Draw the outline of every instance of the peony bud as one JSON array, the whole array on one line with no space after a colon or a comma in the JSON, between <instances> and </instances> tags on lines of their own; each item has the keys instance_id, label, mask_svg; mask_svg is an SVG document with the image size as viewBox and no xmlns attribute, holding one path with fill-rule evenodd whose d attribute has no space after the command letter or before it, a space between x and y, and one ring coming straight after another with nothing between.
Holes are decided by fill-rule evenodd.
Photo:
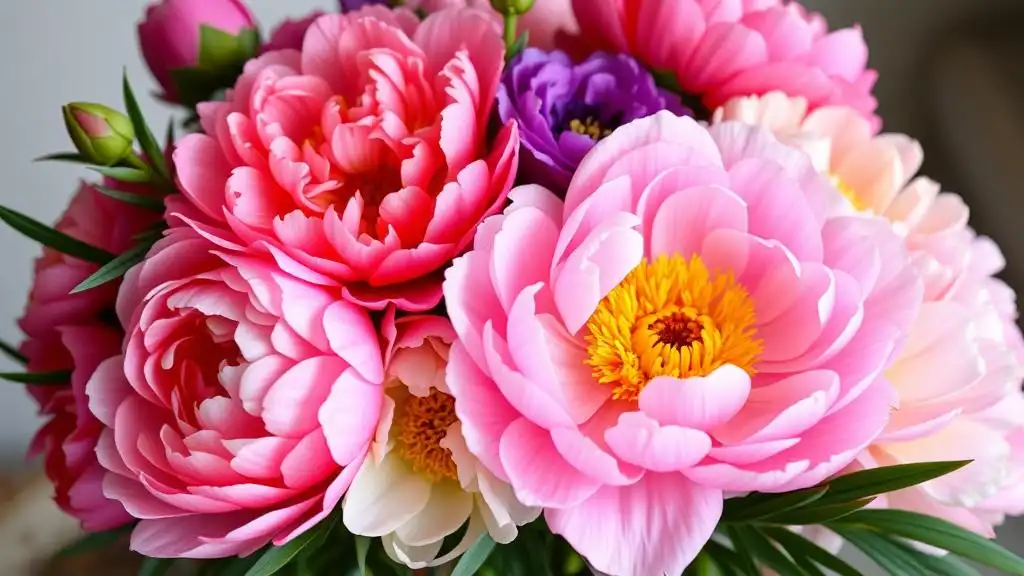
<instances>
[{"instance_id":1,"label":"peony bud","mask_svg":"<svg viewBox=\"0 0 1024 576\"><path fill-rule=\"evenodd\" d=\"M491 5L499 14L512 16L516 16L526 14L533 6L535 0L491 0Z\"/></svg>"},{"instance_id":2,"label":"peony bud","mask_svg":"<svg viewBox=\"0 0 1024 576\"><path fill-rule=\"evenodd\" d=\"M138 38L144 58L152 73L164 90L164 98L173 102L178 102L178 90L172 74L176 70L200 66L201 26L207 26L235 36L246 29L256 29L255 20L242 0L161 0L149 6L145 18L138 26Z\"/></svg>"},{"instance_id":3,"label":"peony bud","mask_svg":"<svg viewBox=\"0 0 1024 576\"><path fill-rule=\"evenodd\" d=\"M91 103L72 103L63 107L63 113L68 133L80 154L90 162L98 165L109 166L116 164L131 153L135 137L134 129L130 120L123 114L104 105Z\"/></svg>"}]
</instances>

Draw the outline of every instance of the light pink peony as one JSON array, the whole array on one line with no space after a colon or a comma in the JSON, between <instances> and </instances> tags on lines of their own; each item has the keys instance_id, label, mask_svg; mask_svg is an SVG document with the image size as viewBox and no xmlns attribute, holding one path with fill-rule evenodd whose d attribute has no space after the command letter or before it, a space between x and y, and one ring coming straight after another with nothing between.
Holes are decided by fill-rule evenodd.
<instances>
[{"instance_id":1,"label":"light pink peony","mask_svg":"<svg viewBox=\"0 0 1024 576\"><path fill-rule=\"evenodd\" d=\"M469 9L445 10L420 22L411 11L370 6L356 12L323 16L308 31L302 51L274 51L250 62L226 102L203 103L199 110L205 133L185 137L174 154L182 192L221 227L206 233L272 253L282 267L323 285L343 284L344 297L378 310L392 301L405 310L428 310L441 300L441 268L469 244L478 221L501 208L516 173L518 138L514 122L505 126L489 146L485 130L503 65L503 46L496 18L486 12Z\"/></svg>"},{"instance_id":2,"label":"light pink peony","mask_svg":"<svg viewBox=\"0 0 1024 576\"><path fill-rule=\"evenodd\" d=\"M145 261L128 273L119 297L118 312L128 331L123 355L104 361L88 384L89 408L105 426L96 451L107 472L103 493L122 502L129 513L141 520L132 535L132 548L146 556L206 558L248 554L269 543L283 544L310 528L334 509L361 464L378 422L383 396L382 360L374 327L364 310L340 298L338 292L295 279L262 259L220 253L188 227L176 227L156 245Z\"/></svg>"},{"instance_id":3,"label":"light pink peony","mask_svg":"<svg viewBox=\"0 0 1024 576\"><path fill-rule=\"evenodd\" d=\"M568 540L599 571L615 575L680 573L708 539L719 519L724 492L789 490L815 484L845 467L885 427L894 397L890 384L881 376L916 312L922 291L900 241L883 220L863 217L825 218L829 196L838 194L801 153L776 141L767 130L730 122L706 129L693 120L662 112L619 128L586 156L571 184L564 205L545 189L529 186L512 191L513 206L482 224L472 250L449 269L445 284L446 306L459 337L450 354L448 380L469 449L527 505L545 507L548 525Z\"/></svg>"},{"instance_id":4,"label":"light pink peony","mask_svg":"<svg viewBox=\"0 0 1024 576\"><path fill-rule=\"evenodd\" d=\"M629 53L654 69L674 72L681 88L710 111L734 97L780 90L790 95L806 97L813 108L824 105L846 105L856 109L877 127L881 122L872 115L878 103L871 94L878 73L866 68L868 51L860 29L856 27L830 32L826 21L820 14L807 12L798 2L784 3L780 0L724 0L713 2L698 0L574 0L575 13L585 34L580 41L595 43L599 49Z\"/></svg>"},{"instance_id":5,"label":"light pink peony","mask_svg":"<svg viewBox=\"0 0 1024 576\"><path fill-rule=\"evenodd\" d=\"M30 454L44 456L44 472L54 485L56 502L67 513L82 521L84 529L94 531L117 527L130 519L120 504L104 497L101 489L102 469L96 461L94 448L102 427L88 411L84 385L100 362L119 353L123 332L113 313L118 283L111 283L77 294L69 294L70 290L98 270L100 265L68 256L46 247L35 265L35 277L25 312L18 324L26 336L19 350L28 358L27 368L34 372L72 372L66 385L27 386L29 391L39 404L41 413L47 421L33 439ZM82 184L55 226L57 230L112 254L118 254L131 247L133 236L157 221L158 215L103 195L93 187Z\"/></svg>"},{"instance_id":6,"label":"light pink peony","mask_svg":"<svg viewBox=\"0 0 1024 576\"><path fill-rule=\"evenodd\" d=\"M1024 493L1018 486L1024 479L1024 394L1020 391L1024 369L1024 342L1016 325L1016 297L1012 290L994 277L1006 263L992 240L978 237L967 225L969 214L965 201L953 193L940 193L940 185L923 177L914 178L924 158L920 144L903 134L873 135L870 125L852 109L826 106L808 114L806 101L774 92L764 96L733 99L714 114L717 121L737 120L769 127L782 139L807 151L847 198L838 209L883 215L905 240L912 261L924 280L925 300L910 332L909 339L886 374L900 396L899 408L882 436L858 459L857 467L955 459L974 460L967 468L932 482L879 499L875 504L904 508L948 519L984 535L993 536L993 524L1000 522L1006 513L1024 513Z\"/></svg>"}]
</instances>

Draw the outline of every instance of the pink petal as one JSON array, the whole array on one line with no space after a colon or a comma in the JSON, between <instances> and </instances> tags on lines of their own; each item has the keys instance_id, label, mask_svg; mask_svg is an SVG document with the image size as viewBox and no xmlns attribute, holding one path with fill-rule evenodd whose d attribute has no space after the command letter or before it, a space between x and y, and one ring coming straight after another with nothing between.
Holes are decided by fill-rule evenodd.
<instances>
[{"instance_id":1,"label":"pink petal","mask_svg":"<svg viewBox=\"0 0 1024 576\"><path fill-rule=\"evenodd\" d=\"M383 386L365 381L352 368L343 372L331 386L329 395L319 408L318 417L331 454L336 462L342 466L350 465L356 458L365 452L366 447L376 431L383 403Z\"/></svg>"},{"instance_id":2,"label":"pink petal","mask_svg":"<svg viewBox=\"0 0 1024 576\"><path fill-rule=\"evenodd\" d=\"M262 416L268 432L275 435L290 438L301 438L316 429L320 424L317 419L317 413L336 387L335 382L342 378L348 366L343 360L333 357L322 356L309 359L296 364L272 383L263 400L263 409Z\"/></svg>"},{"instance_id":3,"label":"pink petal","mask_svg":"<svg viewBox=\"0 0 1024 576\"><path fill-rule=\"evenodd\" d=\"M201 134L191 134L178 141L173 154L177 179L182 192L208 217L216 221L222 221L225 202L225 185L231 173L231 167L227 162L217 142L211 137Z\"/></svg>"},{"instance_id":4,"label":"pink petal","mask_svg":"<svg viewBox=\"0 0 1024 576\"><path fill-rule=\"evenodd\" d=\"M519 500L526 506L549 506L561 508L574 506L590 497L600 488L601 484L570 465L558 453L548 432L521 417L508 426L501 437L499 450L502 467Z\"/></svg>"},{"instance_id":5,"label":"pink petal","mask_svg":"<svg viewBox=\"0 0 1024 576\"><path fill-rule=\"evenodd\" d=\"M711 448L711 438L702 431L676 426L659 426L657 422L640 412L630 412L622 415L617 424L605 433L605 438L615 455L625 461L653 472L674 472L687 468L701 461Z\"/></svg>"},{"instance_id":6,"label":"pink petal","mask_svg":"<svg viewBox=\"0 0 1024 576\"><path fill-rule=\"evenodd\" d=\"M701 430L711 430L735 416L744 405L750 392L750 376L743 370L731 365L725 365L705 377L694 377L683 380L669 377L653 378L644 388L639 397L639 408L663 425L673 425Z\"/></svg>"},{"instance_id":7,"label":"pink petal","mask_svg":"<svg viewBox=\"0 0 1024 576\"><path fill-rule=\"evenodd\" d=\"M659 208L649 232L651 237L649 258L654 259L660 257L678 255L686 259L700 253L706 236L712 231L725 229L747 232L747 205L740 197L723 187L709 186L691 188L676 193L666 198Z\"/></svg>"}]
</instances>

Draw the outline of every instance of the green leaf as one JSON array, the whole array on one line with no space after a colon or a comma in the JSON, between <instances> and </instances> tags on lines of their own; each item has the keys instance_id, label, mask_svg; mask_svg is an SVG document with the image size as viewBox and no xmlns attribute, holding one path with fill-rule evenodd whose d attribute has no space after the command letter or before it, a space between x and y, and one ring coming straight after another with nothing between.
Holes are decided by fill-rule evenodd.
<instances>
[{"instance_id":1,"label":"green leaf","mask_svg":"<svg viewBox=\"0 0 1024 576\"><path fill-rule=\"evenodd\" d=\"M139 184L151 183L153 174L148 171L130 167L116 166L111 167L97 166L89 167L89 169L109 178L126 183Z\"/></svg>"},{"instance_id":2,"label":"green leaf","mask_svg":"<svg viewBox=\"0 0 1024 576\"><path fill-rule=\"evenodd\" d=\"M766 536L778 543L789 555L795 559L802 557L808 559L840 576L863 576L861 572L827 550L801 535L785 528L777 527L764 527L762 529Z\"/></svg>"},{"instance_id":3,"label":"green leaf","mask_svg":"<svg viewBox=\"0 0 1024 576\"><path fill-rule=\"evenodd\" d=\"M19 352L16 347L0 339L0 352L7 356L8 358L17 363L23 365L27 364L28 358Z\"/></svg>"},{"instance_id":4,"label":"green leaf","mask_svg":"<svg viewBox=\"0 0 1024 576\"><path fill-rule=\"evenodd\" d=\"M724 576L743 576L745 573L742 567L742 560L739 555L733 550L712 539L707 542L701 552L709 555L723 573Z\"/></svg>"},{"instance_id":5,"label":"green leaf","mask_svg":"<svg viewBox=\"0 0 1024 576\"><path fill-rule=\"evenodd\" d=\"M529 39L529 30L524 30L522 34L520 34L514 43L510 46L506 55L506 62L509 62L519 55L528 45Z\"/></svg>"},{"instance_id":6,"label":"green leaf","mask_svg":"<svg viewBox=\"0 0 1024 576\"><path fill-rule=\"evenodd\" d=\"M726 533L732 545L732 549L736 554L739 563L738 567L743 575L750 576L761 576L761 571L756 562L750 549L744 545L744 535L740 527L733 525L726 526Z\"/></svg>"},{"instance_id":7,"label":"green leaf","mask_svg":"<svg viewBox=\"0 0 1024 576\"><path fill-rule=\"evenodd\" d=\"M66 255L97 264L104 264L114 259L114 255L65 234L7 207L0 206L0 218L12 228L29 238Z\"/></svg>"},{"instance_id":8,"label":"green leaf","mask_svg":"<svg viewBox=\"0 0 1024 576\"><path fill-rule=\"evenodd\" d=\"M552 576L552 547L547 544L543 531L535 527L543 522L536 522L521 529L517 537L510 543L496 547L487 560L487 564L502 576Z\"/></svg>"},{"instance_id":9,"label":"green leaf","mask_svg":"<svg viewBox=\"0 0 1024 576\"><path fill-rule=\"evenodd\" d=\"M451 576L473 576L487 560L495 546L495 542L486 531L469 548L460 558L457 564L451 574Z\"/></svg>"},{"instance_id":10,"label":"green leaf","mask_svg":"<svg viewBox=\"0 0 1024 576\"><path fill-rule=\"evenodd\" d=\"M201 566L202 576L244 576L247 572L260 558L261 554L258 552L245 557L235 557L219 559L206 562Z\"/></svg>"},{"instance_id":11,"label":"green leaf","mask_svg":"<svg viewBox=\"0 0 1024 576\"><path fill-rule=\"evenodd\" d=\"M717 564L710 554L703 550L686 569L684 576L722 576L723 572L719 568Z\"/></svg>"},{"instance_id":12,"label":"green leaf","mask_svg":"<svg viewBox=\"0 0 1024 576\"><path fill-rule=\"evenodd\" d=\"M760 560L762 564L771 568L780 574L784 574L788 576L811 576L787 556L776 548L757 528L745 526L741 527L737 526L731 530L730 537L733 541L734 548L746 550L755 558Z\"/></svg>"},{"instance_id":13,"label":"green leaf","mask_svg":"<svg viewBox=\"0 0 1024 576\"><path fill-rule=\"evenodd\" d=\"M878 509L880 510L861 510L829 525L834 530L838 527L854 527L865 528L889 535L898 536L946 550L962 557L1010 574L1024 574L1024 560L991 541L944 520L901 510Z\"/></svg>"},{"instance_id":14,"label":"green leaf","mask_svg":"<svg viewBox=\"0 0 1024 576\"><path fill-rule=\"evenodd\" d=\"M967 465L971 461L950 461L921 463L892 466L863 470L835 478L828 482L829 491L818 504L829 504L848 502L895 491L920 484L953 472Z\"/></svg>"},{"instance_id":15,"label":"green leaf","mask_svg":"<svg viewBox=\"0 0 1024 576\"><path fill-rule=\"evenodd\" d=\"M134 527L134 524L129 524L118 528L102 532L91 533L78 540L62 549L56 554L55 558L60 559L64 559L73 557L87 551L111 545L129 534Z\"/></svg>"},{"instance_id":16,"label":"green leaf","mask_svg":"<svg viewBox=\"0 0 1024 576\"><path fill-rule=\"evenodd\" d=\"M141 207L150 210L162 213L164 208L163 202L157 198L140 194L126 192L98 185L93 185L93 187L103 194L116 200Z\"/></svg>"},{"instance_id":17,"label":"green leaf","mask_svg":"<svg viewBox=\"0 0 1024 576\"><path fill-rule=\"evenodd\" d=\"M133 266L142 261L150 246L145 244L139 244L121 254L102 267L71 290L71 294L79 293L102 285L119 278L123 275Z\"/></svg>"},{"instance_id":18,"label":"green leaf","mask_svg":"<svg viewBox=\"0 0 1024 576\"><path fill-rule=\"evenodd\" d=\"M848 528L843 528L835 530L845 540L859 549L880 567L892 576L933 576L920 565L916 559L895 543L881 535L867 530Z\"/></svg>"},{"instance_id":19,"label":"green leaf","mask_svg":"<svg viewBox=\"0 0 1024 576\"><path fill-rule=\"evenodd\" d=\"M137 140L149 163L157 173L165 178L169 178L164 153L147 124L131 87L126 69L123 74L123 94L126 110L135 132Z\"/></svg>"},{"instance_id":20,"label":"green leaf","mask_svg":"<svg viewBox=\"0 0 1024 576\"><path fill-rule=\"evenodd\" d=\"M657 85L672 92L679 93L683 91L674 72L667 70L653 70L652 75L654 78Z\"/></svg>"},{"instance_id":21,"label":"green leaf","mask_svg":"<svg viewBox=\"0 0 1024 576\"><path fill-rule=\"evenodd\" d=\"M366 576L366 562L368 552L372 543L372 539L362 536L355 535L355 546L357 562L359 570L359 574L362 576Z\"/></svg>"},{"instance_id":22,"label":"green leaf","mask_svg":"<svg viewBox=\"0 0 1024 576\"><path fill-rule=\"evenodd\" d=\"M316 542L322 543L327 531L322 527L308 530L283 546L270 548L266 550L256 563L246 572L246 576L271 576L278 573L294 559L302 551ZM332 515L332 519L336 519L336 515ZM332 524L336 520L329 520Z\"/></svg>"},{"instance_id":23,"label":"green leaf","mask_svg":"<svg viewBox=\"0 0 1024 576\"><path fill-rule=\"evenodd\" d=\"M59 152L45 155L38 157L33 160L35 162L51 161L75 163L80 164L93 164L91 162L78 152Z\"/></svg>"},{"instance_id":24,"label":"green leaf","mask_svg":"<svg viewBox=\"0 0 1024 576\"><path fill-rule=\"evenodd\" d=\"M826 485L780 494L766 494L756 493L740 498L734 498L725 501L722 517L722 522L736 522L756 520L809 504L818 500L830 489Z\"/></svg>"},{"instance_id":25,"label":"green leaf","mask_svg":"<svg viewBox=\"0 0 1024 576\"><path fill-rule=\"evenodd\" d=\"M137 576L163 576L167 572L174 562L174 559L160 558L154 558L148 557L144 559Z\"/></svg>"},{"instance_id":26,"label":"green leaf","mask_svg":"<svg viewBox=\"0 0 1024 576\"><path fill-rule=\"evenodd\" d=\"M238 34L238 44L245 61L250 60L256 54L260 47L261 41L259 30L254 27L242 29Z\"/></svg>"},{"instance_id":27,"label":"green leaf","mask_svg":"<svg viewBox=\"0 0 1024 576\"><path fill-rule=\"evenodd\" d=\"M827 505L813 506L781 513L771 517L770 522L774 524L787 525L809 525L820 524L838 519L857 511L872 502L874 498L865 499Z\"/></svg>"},{"instance_id":28,"label":"green leaf","mask_svg":"<svg viewBox=\"0 0 1024 576\"><path fill-rule=\"evenodd\" d=\"M23 384L40 385L61 386L69 384L72 375L71 371L51 371L49 372L4 373L0 373L0 379L15 383Z\"/></svg>"}]
</instances>

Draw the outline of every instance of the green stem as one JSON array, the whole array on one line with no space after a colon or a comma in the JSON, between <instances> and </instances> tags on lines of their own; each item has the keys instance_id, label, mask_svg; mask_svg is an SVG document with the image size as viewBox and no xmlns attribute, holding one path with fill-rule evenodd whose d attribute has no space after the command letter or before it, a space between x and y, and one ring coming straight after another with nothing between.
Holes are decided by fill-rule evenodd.
<instances>
[{"instance_id":1,"label":"green stem","mask_svg":"<svg viewBox=\"0 0 1024 576\"><path fill-rule=\"evenodd\" d=\"M514 13L509 13L504 15L504 41L506 46L506 50L510 50L516 41L516 34L518 15Z\"/></svg>"},{"instance_id":2,"label":"green stem","mask_svg":"<svg viewBox=\"0 0 1024 576\"><path fill-rule=\"evenodd\" d=\"M133 152L130 152L123 160L124 163L131 167L147 172L153 172L152 168L143 159Z\"/></svg>"}]
</instances>

